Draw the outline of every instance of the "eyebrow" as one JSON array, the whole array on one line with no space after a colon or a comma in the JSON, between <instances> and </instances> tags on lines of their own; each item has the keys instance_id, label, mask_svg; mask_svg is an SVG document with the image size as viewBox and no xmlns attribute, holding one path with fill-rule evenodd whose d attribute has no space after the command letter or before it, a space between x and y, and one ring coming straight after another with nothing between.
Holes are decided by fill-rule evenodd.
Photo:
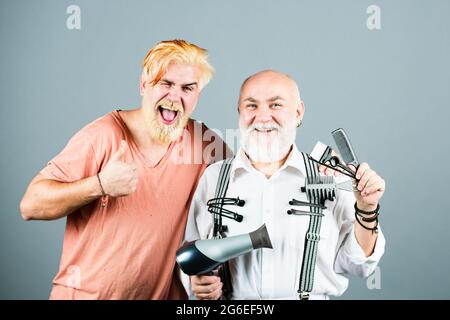
<instances>
[{"instance_id":1,"label":"eyebrow","mask_svg":"<svg viewBox=\"0 0 450 320\"><path fill-rule=\"evenodd\" d=\"M266 100L266 101L271 102L278 100L285 100L280 96L276 96L272 97ZM258 100L251 97L247 98L241 101L243 102L247 101L255 103L259 101Z\"/></svg>"},{"instance_id":2,"label":"eyebrow","mask_svg":"<svg viewBox=\"0 0 450 320\"><path fill-rule=\"evenodd\" d=\"M197 82L193 82L189 83L179 85L182 87L193 86L195 86L193 85L198 86L198 83ZM172 85L176 84L174 82L167 79L163 79L165 78L161 79L161 81L167 83L171 85Z\"/></svg>"},{"instance_id":3,"label":"eyebrow","mask_svg":"<svg viewBox=\"0 0 450 320\"><path fill-rule=\"evenodd\" d=\"M241 101L243 102L247 101L255 103L259 101L251 97L250 97L248 98L247 98Z\"/></svg>"},{"instance_id":4,"label":"eyebrow","mask_svg":"<svg viewBox=\"0 0 450 320\"><path fill-rule=\"evenodd\" d=\"M272 102L278 100L285 100L280 96L276 96L272 97L266 100L267 101Z\"/></svg>"}]
</instances>

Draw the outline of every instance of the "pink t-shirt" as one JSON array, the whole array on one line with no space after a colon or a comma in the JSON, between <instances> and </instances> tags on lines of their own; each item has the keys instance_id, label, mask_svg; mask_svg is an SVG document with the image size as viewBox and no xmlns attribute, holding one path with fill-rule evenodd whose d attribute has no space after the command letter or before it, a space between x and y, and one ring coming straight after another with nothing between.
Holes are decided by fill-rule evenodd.
<instances>
[{"instance_id":1,"label":"pink t-shirt","mask_svg":"<svg viewBox=\"0 0 450 320\"><path fill-rule=\"evenodd\" d=\"M107 197L95 201L68 215L59 270L53 281L50 299L170 299L187 298L176 272L175 253L181 243L184 232L189 206L198 181L208 163L220 160L225 157L225 144L216 134L213 140L215 146L220 145L221 150L213 148L210 141L203 142L202 135L207 129L203 124L190 119L182 137L170 145L167 152L159 163L154 167L149 166L135 144L119 113L114 111L91 123L79 131L69 142L62 152L49 162L41 172L44 177L63 182L70 182L93 176L102 170L112 155L118 150L121 140L125 138L129 147L123 159L127 162L134 161L138 167L139 179L136 192L124 197ZM175 154L190 157L198 163L183 163ZM206 150L209 155L204 157L197 155ZM106 206L101 205L102 199Z\"/></svg>"}]
</instances>

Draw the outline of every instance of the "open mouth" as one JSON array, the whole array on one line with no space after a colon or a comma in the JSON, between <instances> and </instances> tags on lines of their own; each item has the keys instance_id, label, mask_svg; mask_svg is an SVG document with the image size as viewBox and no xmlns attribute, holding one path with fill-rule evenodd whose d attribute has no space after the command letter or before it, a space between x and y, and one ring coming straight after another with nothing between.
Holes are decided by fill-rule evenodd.
<instances>
[{"instance_id":1,"label":"open mouth","mask_svg":"<svg viewBox=\"0 0 450 320\"><path fill-rule=\"evenodd\" d=\"M171 124L175 123L176 120L178 116L179 111L169 109L160 105L159 107L158 105L158 110L161 117L162 122L167 125L171 125Z\"/></svg>"}]
</instances>

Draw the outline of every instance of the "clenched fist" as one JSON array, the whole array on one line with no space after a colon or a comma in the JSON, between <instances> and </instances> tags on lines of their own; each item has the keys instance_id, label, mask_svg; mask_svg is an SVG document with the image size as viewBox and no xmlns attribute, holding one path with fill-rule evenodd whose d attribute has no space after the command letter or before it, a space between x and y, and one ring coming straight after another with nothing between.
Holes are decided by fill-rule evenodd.
<instances>
[{"instance_id":1,"label":"clenched fist","mask_svg":"<svg viewBox=\"0 0 450 320\"><path fill-rule=\"evenodd\" d=\"M358 204L358 207L363 210L371 210L375 209L380 200L384 193L385 189L385 181L366 163L361 163L357 170L353 166L349 166L356 174L356 178L359 180L356 187L358 191L355 192L355 196Z\"/></svg>"},{"instance_id":2,"label":"clenched fist","mask_svg":"<svg viewBox=\"0 0 450 320\"><path fill-rule=\"evenodd\" d=\"M356 178L358 182L354 181L355 186L356 188L354 193L357 201L358 207L361 209L372 210L376 207L384 193L385 189L385 181L366 163L361 163L358 168L358 170L353 166L348 166L352 171L356 173ZM324 166L320 165L318 170L328 176L344 176L340 172ZM338 156L333 150L332 154Z\"/></svg>"},{"instance_id":3,"label":"clenched fist","mask_svg":"<svg viewBox=\"0 0 450 320\"><path fill-rule=\"evenodd\" d=\"M202 275L200 276L191 276L190 278L192 290L195 296L199 300L217 300L221 297L223 284L218 276L212 276Z\"/></svg>"},{"instance_id":4,"label":"clenched fist","mask_svg":"<svg viewBox=\"0 0 450 320\"><path fill-rule=\"evenodd\" d=\"M113 155L105 167L99 174L100 179L105 193L110 196L114 197L125 196L134 192L137 186L138 178L137 166L133 163L127 163L123 161L123 157L128 147L126 141L122 140L119 150Z\"/></svg>"}]
</instances>

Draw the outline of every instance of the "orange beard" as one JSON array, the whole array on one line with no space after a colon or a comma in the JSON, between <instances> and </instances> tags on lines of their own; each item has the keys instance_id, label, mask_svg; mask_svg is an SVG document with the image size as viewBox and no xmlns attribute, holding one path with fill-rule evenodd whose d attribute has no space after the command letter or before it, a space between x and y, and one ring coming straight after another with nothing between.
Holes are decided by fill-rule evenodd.
<instances>
[{"instance_id":1,"label":"orange beard","mask_svg":"<svg viewBox=\"0 0 450 320\"><path fill-rule=\"evenodd\" d=\"M163 144L168 144L173 141L180 137L188 121L189 117L184 112L182 105L179 103L174 103L166 99L161 99L154 107L150 106L144 106L143 110L144 112L144 118L145 122L150 130L151 138ZM168 125L162 122L160 112L160 106L173 111L177 112L175 123Z\"/></svg>"}]
</instances>

